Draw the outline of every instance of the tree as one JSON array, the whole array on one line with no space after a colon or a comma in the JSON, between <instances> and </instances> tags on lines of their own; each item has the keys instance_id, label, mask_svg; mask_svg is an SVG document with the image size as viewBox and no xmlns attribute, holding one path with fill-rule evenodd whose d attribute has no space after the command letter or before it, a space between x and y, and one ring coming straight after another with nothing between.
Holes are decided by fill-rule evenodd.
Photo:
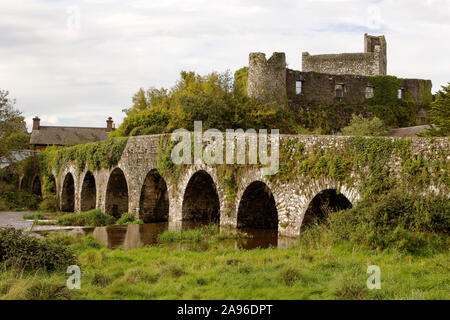
<instances>
[{"instance_id":1,"label":"tree","mask_svg":"<svg viewBox=\"0 0 450 320\"><path fill-rule=\"evenodd\" d=\"M362 116L353 114L349 126L342 128L341 134L347 136L387 136L387 129L383 121L376 117L369 119Z\"/></svg>"},{"instance_id":2,"label":"tree","mask_svg":"<svg viewBox=\"0 0 450 320\"><path fill-rule=\"evenodd\" d=\"M450 133L450 83L446 86L442 86L442 90L439 91L436 95L435 101L431 102L431 112L432 116L431 121L434 126L429 129L426 133L426 135L433 136L448 136Z\"/></svg>"},{"instance_id":3,"label":"tree","mask_svg":"<svg viewBox=\"0 0 450 320\"><path fill-rule=\"evenodd\" d=\"M127 115L119 128L110 134L111 137L120 136L129 136L162 133L169 133L179 128L193 130L194 121L202 121L204 130L214 128L224 131L228 129L279 129L284 133L306 132L301 126L297 114L283 105L273 104L262 104L255 100L248 97L246 93L246 78L247 68L243 68L237 71L234 78L228 71L223 73L213 72L205 76L192 72L182 71L180 78L171 89L158 89L152 88L148 90L141 89L133 96L133 105L124 111Z\"/></svg>"},{"instance_id":4,"label":"tree","mask_svg":"<svg viewBox=\"0 0 450 320\"><path fill-rule=\"evenodd\" d=\"M14 99L9 98L9 92L4 90L0 90L0 158L8 157L12 149L27 149L29 144L29 137L26 131L26 126L21 112L14 107L15 103Z\"/></svg>"}]
</instances>

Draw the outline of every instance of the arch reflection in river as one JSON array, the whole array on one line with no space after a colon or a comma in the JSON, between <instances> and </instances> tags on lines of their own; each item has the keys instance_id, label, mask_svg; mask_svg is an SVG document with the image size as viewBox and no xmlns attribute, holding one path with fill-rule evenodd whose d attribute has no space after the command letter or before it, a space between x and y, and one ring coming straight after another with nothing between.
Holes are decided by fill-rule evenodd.
<instances>
[{"instance_id":1,"label":"arch reflection in river","mask_svg":"<svg viewBox=\"0 0 450 320\"><path fill-rule=\"evenodd\" d=\"M137 225L101 227L94 228L93 235L95 239L105 246L112 249L121 248L127 250L147 245L162 245L169 248L179 250L206 250L210 247L231 247L244 249L248 250L258 248L267 248L271 247L286 248L296 244L296 239L283 237L279 238L276 230L247 229L243 230L252 236L248 239L231 239L218 242L209 243L205 242L185 242L181 241L162 244L158 243L158 235L167 230L189 230L203 225L197 222L179 222L170 222L152 223Z\"/></svg>"}]
</instances>

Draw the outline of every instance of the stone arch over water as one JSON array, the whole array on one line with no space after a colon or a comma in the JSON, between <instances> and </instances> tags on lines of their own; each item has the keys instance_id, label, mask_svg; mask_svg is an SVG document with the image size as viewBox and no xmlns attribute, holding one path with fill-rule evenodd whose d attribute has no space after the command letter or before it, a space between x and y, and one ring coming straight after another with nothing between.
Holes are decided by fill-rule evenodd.
<instances>
[{"instance_id":1,"label":"stone arch over water","mask_svg":"<svg viewBox=\"0 0 450 320\"><path fill-rule=\"evenodd\" d=\"M337 189L325 189L316 194L310 202L305 212L301 227L302 229L315 223L319 223L325 220L329 214L342 210L348 209L352 207L352 204L348 198L343 194L338 192Z\"/></svg>"},{"instance_id":2,"label":"stone arch over water","mask_svg":"<svg viewBox=\"0 0 450 320\"><path fill-rule=\"evenodd\" d=\"M96 187L96 183L94 175L89 171L88 170L84 176L84 177L81 190L80 205L81 212L82 211L88 211L96 208L96 193L97 195Z\"/></svg>"},{"instance_id":3,"label":"stone arch over water","mask_svg":"<svg viewBox=\"0 0 450 320\"><path fill-rule=\"evenodd\" d=\"M61 210L67 212L74 212L75 202L75 191L74 180L73 176L69 171L65 176L62 187L61 202Z\"/></svg>"},{"instance_id":4,"label":"stone arch over water","mask_svg":"<svg viewBox=\"0 0 450 320\"><path fill-rule=\"evenodd\" d=\"M182 211L182 220L195 221L207 221L217 223L220 221L220 202L216 186L212 177L204 170L199 170L192 175L186 187L183 198Z\"/></svg>"},{"instance_id":5,"label":"stone arch over water","mask_svg":"<svg viewBox=\"0 0 450 320\"><path fill-rule=\"evenodd\" d=\"M154 169L149 171L142 186L139 203L139 216L145 223L152 222L164 222L169 220L169 202L167 184L163 178L156 169Z\"/></svg>"},{"instance_id":6,"label":"stone arch over water","mask_svg":"<svg viewBox=\"0 0 450 320\"><path fill-rule=\"evenodd\" d=\"M111 173L109 177L106 192L106 198L105 209L106 213L118 218L124 213L128 211L128 203L129 199L128 192L128 186L126 178L123 171L119 168L115 168Z\"/></svg>"},{"instance_id":7,"label":"stone arch over water","mask_svg":"<svg viewBox=\"0 0 450 320\"><path fill-rule=\"evenodd\" d=\"M263 181L254 181L248 185L243 194L239 203L237 218L237 227L240 228L267 229L278 229L278 214L274 197L269 187Z\"/></svg>"}]
</instances>

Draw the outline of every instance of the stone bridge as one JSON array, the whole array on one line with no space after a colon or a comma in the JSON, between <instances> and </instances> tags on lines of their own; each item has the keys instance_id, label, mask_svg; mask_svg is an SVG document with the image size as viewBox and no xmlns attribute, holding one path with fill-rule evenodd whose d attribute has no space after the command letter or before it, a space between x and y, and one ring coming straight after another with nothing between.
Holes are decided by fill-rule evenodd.
<instances>
[{"instance_id":1,"label":"stone bridge","mask_svg":"<svg viewBox=\"0 0 450 320\"><path fill-rule=\"evenodd\" d=\"M364 182L361 175L370 167L370 159L367 165L347 164L347 174L341 177L330 168L330 173L308 174L298 168L310 165L316 171L320 169L320 161L334 162L338 158L345 162L345 155L358 157L348 147L351 138L338 136L282 135L280 139L280 172L273 176L264 176L261 165L181 165L176 175L160 171L158 165L162 144L167 142L162 135L130 137L118 164L111 168L92 171L77 169L76 163L64 163L58 172L54 170L56 190L63 211L85 211L96 208L115 216L128 212L148 222L203 220L215 221L225 226L271 229L277 229L280 235L298 237L302 225L308 222L314 215L321 214L324 205L338 209L349 208L360 200L363 194ZM415 160L423 158L431 164L440 161L444 169L448 168L448 139L413 138L408 140L409 157ZM403 183L413 177L406 174L402 158L393 151L388 155L386 164L394 180ZM420 187L424 193L448 193L448 185L439 180L431 180ZM382 138L391 144L402 139ZM326 158L327 152L333 152L337 155ZM437 174L427 169L432 177Z\"/></svg>"}]
</instances>

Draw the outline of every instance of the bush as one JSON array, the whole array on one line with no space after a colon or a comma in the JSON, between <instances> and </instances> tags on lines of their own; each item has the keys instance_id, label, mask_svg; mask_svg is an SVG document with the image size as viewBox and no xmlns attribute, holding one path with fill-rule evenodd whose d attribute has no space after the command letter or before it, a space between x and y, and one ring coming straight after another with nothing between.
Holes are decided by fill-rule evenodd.
<instances>
[{"instance_id":1,"label":"bush","mask_svg":"<svg viewBox=\"0 0 450 320\"><path fill-rule=\"evenodd\" d=\"M62 216L57 219L59 225L66 226L88 226L92 227L101 226L113 225L115 223L115 219L111 216L103 213L98 209L94 209L86 212L77 213L73 213L67 214Z\"/></svg>"},{"instance_id":2,"label":"bush","mask_svg":"<svg viewBox=\"0 0 450 320\"><path fill-rule=\"evenodd\" d=\"M12 186L4 182L0 182L0 210L12 210L16 211L21 210L36 210L38 207L41 200L39 196L23 191L18 191Z\"/></svg>"},{"instance_id":3,"label":"bush","mask_svg":"<svg viewBox=\"0 0 450 320\"><path fill-rule=\"evenodd\" d=\"M428 196L412 195L405 192L396 191L386 195L373 196L363 200L354 208L338 212L330 215L324 224L312 226L306 229L301 241L310 244L316 244L324 240L331 242L349 241L373 249L395 248L402 252L415 253L427 253L427 251L439 251L444 249L449 245L450 217L450 203L445 196Z\"/></svg>"},{"instance_id":4,"label":"bush","mask_svg":"<svg viewBox=\"0 0 450 320\"><path fill-rule=\"evenodd\" d=\"M54 212L58 210L59 208L58 202L56 196L48 196L44 198L44 199L39 205L39 210L50 212Z\"/></svg>"},{"instance_id":5,"label":"bush","mask_svg":"<svg viewBox=\"0 0 450 320\"><path fill-rule=\"evenodd\" d=\"M58 245L50 240L41 240L22 233L21 231L10 228L0 228L0 263L10 267L15 267L26 270L44 270L49 271L60 270L64 270L70 265L76 264L76 259L72 251L66 247Z\"/></svg>"},{"instance_id":6,"label":"bush","mask_svg":"<svg viewBox=\"0 0 450 320\"><path fill-rule=\"evenodd\" d=\"M126 225L137 224L141 224L145 223L143 221L139 219L135 219L135 217L131 214L129 213L125 213L117 220L116 225Z\"/></svg>"},{"instance_id":7,"label":"bush","mask_svg":"<svg viewBox=\"0 0 450 320\"><path fill-rule=\"evenodd\" d=\"M341 133L346 136L387 136L387 129L383 121L376 117L369 119L365 118L360 115L353 114L349 126L342 128Z\"/></svg>"}]
</instances>

